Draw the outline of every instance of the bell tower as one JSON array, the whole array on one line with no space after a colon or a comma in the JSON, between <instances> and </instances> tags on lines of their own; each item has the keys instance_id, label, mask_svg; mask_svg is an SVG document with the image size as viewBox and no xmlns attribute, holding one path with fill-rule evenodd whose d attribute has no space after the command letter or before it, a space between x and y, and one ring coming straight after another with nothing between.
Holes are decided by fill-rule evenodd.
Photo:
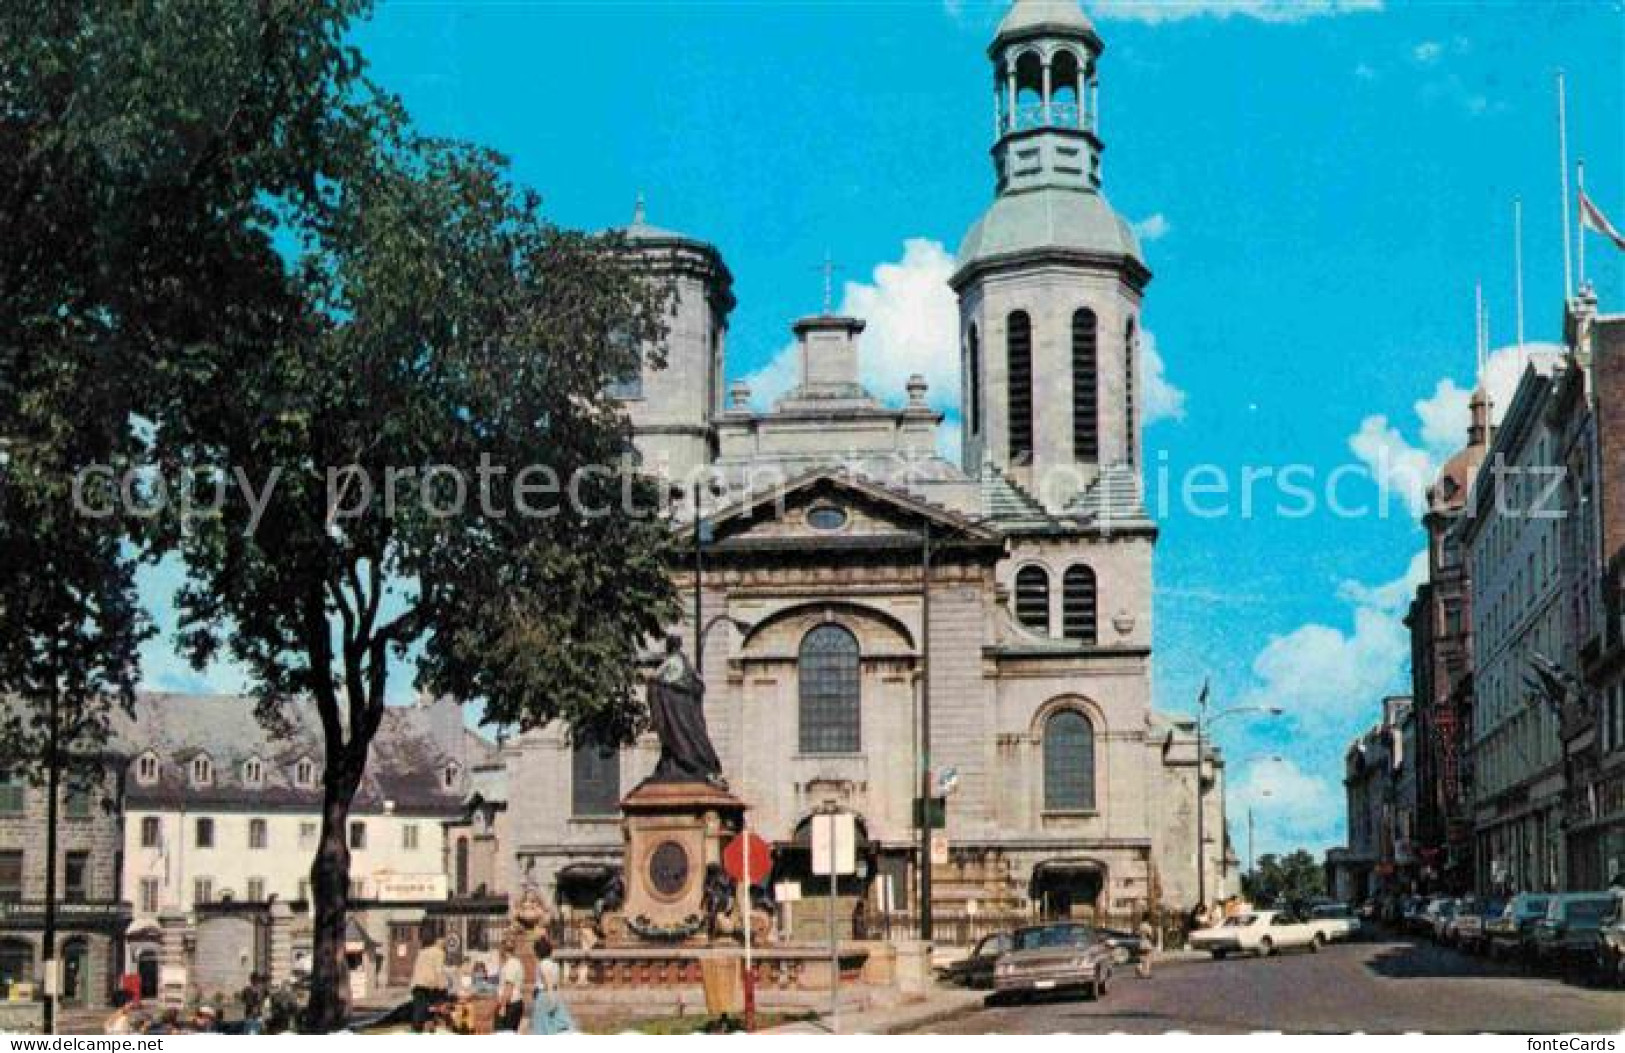
<instances>
[{"instance_id":1,"label":"bell tower","mask_svg":"<svg viewBox=\"0 0 1625 1053\"><path fill-rule=\"evenodd\" d=\"M1131 226L1111 208L1102 191L1098 72L1103 43L1076 0L1015 0L997 30L988 51L993 77L995 201L964 238L952 280L960 305L964 467L973 473L992 462L1023 485L1052 512L1063 512L1109 468L1139 469L1139 316L1142 293L1150 278Z\"/></svg>"}]
</instances>

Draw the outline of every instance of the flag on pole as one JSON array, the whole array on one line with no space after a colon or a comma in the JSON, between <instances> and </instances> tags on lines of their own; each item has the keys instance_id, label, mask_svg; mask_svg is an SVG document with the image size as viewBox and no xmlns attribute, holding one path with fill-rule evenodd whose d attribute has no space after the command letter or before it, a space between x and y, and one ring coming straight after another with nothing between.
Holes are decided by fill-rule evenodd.
<instances>
[{"instance_id":1,"label":"flag on pole","mask_svg":"<svg viewBox=\"0 0 1625 1053\"><path fill-rule=\"evenodd\" d=\"M1579 221L1582 228L1587 228L1608 238L1618 248L1625 252L1625 238L1586 194L1583 188L1579 192L1578 202L1579 210Z\"/></svg>"}]
</instances>

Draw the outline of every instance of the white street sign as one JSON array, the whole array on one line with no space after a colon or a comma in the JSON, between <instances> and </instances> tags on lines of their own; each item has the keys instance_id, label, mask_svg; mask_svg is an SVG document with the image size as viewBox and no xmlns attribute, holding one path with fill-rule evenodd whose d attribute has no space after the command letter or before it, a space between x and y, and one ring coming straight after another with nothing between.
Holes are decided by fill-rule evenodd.
<instances>
[{"instance_id":1,"label":"white street sign","mask_svg":"<svg viewBox=\"0 0 1625 1053\"><path fill-rule=\"evenodd\" d=\"M855 817L850 813L817 814L812 817L812 871L817 876L850 875L856 871L855 834Z\"/></svg>"}]
</instances>

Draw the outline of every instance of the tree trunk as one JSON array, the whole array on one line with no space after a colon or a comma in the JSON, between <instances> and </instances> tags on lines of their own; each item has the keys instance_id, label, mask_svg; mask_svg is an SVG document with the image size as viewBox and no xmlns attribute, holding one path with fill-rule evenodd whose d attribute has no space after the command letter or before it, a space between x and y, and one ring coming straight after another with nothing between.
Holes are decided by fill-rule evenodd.
<instances>
[{"instance_id":1,"label":"tree trunk","mask_svg":"<svg viewBox=\"0 0 1625 1053\"><path fill-rule=\"evenodd\" d=\"M351 857L348 841L348 823L352 799L359 784L359 772L329 769L324 772L324 802L320 840L311 870L311 890L315 902L311 988L303 1029L308 1033L332 1033L347 1026L350 1007L350 983L345 951L349 902ZM347 770L351 765L348 761L341 766Z\"/></svg>"}]
</instances>

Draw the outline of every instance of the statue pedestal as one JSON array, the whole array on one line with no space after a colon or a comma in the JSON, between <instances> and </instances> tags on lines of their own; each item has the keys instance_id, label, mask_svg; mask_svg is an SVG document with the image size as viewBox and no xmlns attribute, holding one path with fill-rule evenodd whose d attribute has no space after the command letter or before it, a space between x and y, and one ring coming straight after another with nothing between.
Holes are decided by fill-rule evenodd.
<instances>
[{"instance_id":1,"label":"statue pedestal","mask_svg":"<svg viewBox=\"0 0 1625 1053\"><path fill-rule=\"evenodd\" d=\"M704 782L643 782L622 800L626 895L622 916L628 940L671 944L707 942L705 893L707 873L713 866L720 868L723 847L741 829L746 803L724 790Z\"/></svg>"}]
</instances>

